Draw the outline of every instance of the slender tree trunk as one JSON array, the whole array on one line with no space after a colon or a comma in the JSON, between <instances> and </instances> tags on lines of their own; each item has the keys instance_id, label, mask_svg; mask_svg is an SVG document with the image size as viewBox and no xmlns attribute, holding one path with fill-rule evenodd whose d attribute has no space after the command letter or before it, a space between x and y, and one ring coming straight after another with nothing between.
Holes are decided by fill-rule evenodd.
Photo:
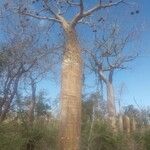
<instances>
[{"instance_id":1,"label":"slender tree trunk","mask_svg":"<svg viewBox=\"0 0 150 150\"><path fill-rule=\"evenodd\" d=\"M4 109L1 114L0 118L0 122L3 122L6 118L6 114L8 113L10 106L9 102L7 102L4 107Z\"/></svg>"},{"instance_id":2,"label":"slender tree trunk","mask_svg":"<svg viewBox=\"0 0 150 150\"><path fill-rule=\"evenodd\" d=\"M118 119L118 125L119 131L121 131L122 133L123 129L123 119L122 114L119 114Z\"/></svg>"},{"instance_id":3,"label":"slender tree trunk","mask_svg":"<svg viewBox=\"0 0 150 150\"><path fill-rule=\"evenodd\" d=\"M125 115L123 118L123 128L126 133L130 133L130 118L129 117Z\"/></svg>"},{"instance_id":4,"label":"slender tree trunk","mask_svg":"<svg viewBox=\"0 0 150 150\"><path fill-rule=\"evenodd\" d=\"M81 55L81 51L77 38L76 33L74 29L69 27L65 29L66 39L66 44L64 56L62 66L62 73L61 94L61 103L60 124L60 149L63 150L79 150L80 140L80 135L81 105L81 76L82 70Z\"/></svg>"},{"instance_id":5,"label":"slender tree trunk","mask_svg":"<svg viewBox=\"0 0 150 150\"><path fill-rule=\"evenodd\" d=\"M134 117L130 119L130 128L131 132L135 132L136 128L136 124L135 119Z\"/></svg>"},{"instance_id":6,"label":"slender tree trunk","mask_svg":"<svg viewBox=\"0 0 150 150\"><path fill-rule=\"evenodd\" d=\"M107 88L107 102L108 114L110 121L110 123L115 130L116 127L116 117L115 119L116 113L115 102L114 91L113 86L111 82L107 82L107 86L106 84Z\"/></svg>"},{"instance_id":7,"label":"slender tree trunk","mask_svg":"<svg viewBox=\"0 0 150 150\"><path fill-rule=\"evenodd\" d=\"M3 109L0 115L0 122L3 122L6 118L6 116L10 109L11 104L17 92L17 90L19 82L20 75L19 73L18 78L17 76L14 84L13 90L10 97L8 98L8 95L3 98L7 98L7 100L3 101L5 102L2 107L3 107Z\"/></svg>"},{"instance_id":8,"label":"slender tree trunk","mask_svg":"<svg viewBox=\"0 0 150 150\"><path fill-rule=\"evenodd\" d=\"M115 131L116 129L116 114L115 99L114 95L113 80L113 72L115 71L111 70L109 73L108 80L105 75L104 75L102 70L99 70L99 74L100 80L103 80L106 85L107 95L107 106L108 120L110 124L113 128Z\"/></svg>"},{"instance_id":9,"label":"slender tree trunk","mask_svg":"<svg viewBox=\"0 0 150 150\"><path fill-rule=\"evenodd\" d=\"M32 124L34 120L34 113L36 101L36 85L33 79L31 77L31 83L32 95L31 104L30 105L29 112L28 116L29 114L29 122Z\"/></svg>"},{"instance_id":10,"label":"slender tree trunk","mask_svg":"<svg viewBox=\"0 0 150 150\"><path fill-rule=\"evenodd\" d=\"M107 100L108 110L108 114L111 116L115 116L116 114L115 102L114 91L112 83L108 82L107 85Z\"/></svg>"},{"instance_id":11,"label":"slender tree trunk","mask_svg":"<svg viewBox=\"0 0 150 150\"><path fill-rule=\"evenodd\" d=\"M0 96L0 116L2 112L2 107L4 102L2 101L4 101L2 96L1 98Z\"/></svg>"}]
</instances>

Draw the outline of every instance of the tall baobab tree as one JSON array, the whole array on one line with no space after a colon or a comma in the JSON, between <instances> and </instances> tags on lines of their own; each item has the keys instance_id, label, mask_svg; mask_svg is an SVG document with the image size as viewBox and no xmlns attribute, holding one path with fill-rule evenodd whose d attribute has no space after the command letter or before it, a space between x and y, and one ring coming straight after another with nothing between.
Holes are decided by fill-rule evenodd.
<instances>
[{"instance_id":1,"label":"tall baobab tree","mask_svg":"<svg viewBox=\"0 0 150 150\"><path fill-rule=\"evenodd\" d=\"M134 53L128 52L126 51L126 47L128 43L131 39L133 35L133 33L131 33L124 38L122 37L121 36L119 29L116 25L114 26L112 26L111 29L110 33L105 35L101 38L96 38L96 46L94 50L93 51L89 51L90 65L88 65L92 71L93 70L98 76L99 80L104 82L106 86L107 104L108 120L109 118L110 123L115 130L116 126L116 118L115 120L116 115L115 96L114 90L113 83L114 72L117 70L120 70L128 68L126 66L127 63L133 60L137 57L137 53L136 55L135 52L131 51Z\"/></svg>"},{"instance_id":2,"label":"tall baobab tree","mask_svg":"<svg viewBox=\"0 0 150 150\"><path fill-rule=\"evenodd\" d=\"M81 51L81 47L79 43L76 30L76 26L80 23L84 23L84 19L91 16L95 13L104 9L109 8L113 6L117 6L118 4L123 3L123 0L120 0L105 2L97 0L93 2L87 2L80 0L76 1L70 0L33 0L32 3L36 7L30 7L22 6L17 9L20 14L42 20L52 21L54 23L58 23L63 30L65 38L65 46L62 64L61 95L61 102L60 125L60 149L65 150L78 150L80 141L80 129L81 107L81 98L82 66ZM91 8L87 8L87 3L89 3ZM37 7L36 3L39 3ZM73 16L71 19L67 19Z\"/></svg>"}]
</instances>

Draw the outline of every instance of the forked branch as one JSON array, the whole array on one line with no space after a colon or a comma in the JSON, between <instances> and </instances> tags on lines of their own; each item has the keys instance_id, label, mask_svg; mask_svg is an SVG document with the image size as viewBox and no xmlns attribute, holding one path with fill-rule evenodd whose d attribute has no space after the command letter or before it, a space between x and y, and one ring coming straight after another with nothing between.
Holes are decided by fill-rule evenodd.
<instances>
[{"instance_id":1,"label":"forked branch","mask_svg":"<svg viewBox=\"0 0 150 150\"><path fill-rule=\"evenodd\" d=\"M71 23L72 26L74 27L78 22L79 21L83 18L84 18L91 15L93 13L101 9L110 8L108 7L117 6L119 4L124 2L124 0L120 0L116 2L113 3L103 4L101 2L92 8L84 12L83 0L80 0L80 5L79 3L80 8L80 12L74 17Z\"/></svg>"}]
</instances>

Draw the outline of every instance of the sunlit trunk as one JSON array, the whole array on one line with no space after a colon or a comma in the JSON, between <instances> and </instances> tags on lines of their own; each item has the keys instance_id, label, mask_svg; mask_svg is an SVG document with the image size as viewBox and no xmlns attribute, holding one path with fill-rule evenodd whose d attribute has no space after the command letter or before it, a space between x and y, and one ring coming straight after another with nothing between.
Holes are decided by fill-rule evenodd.
<instances>
[{"instance_id":1,"label":"sunlit trunk","mask_svg":"<svg viewBox=\"0 0 150 150\"><path fill-rule=\"evenodd\" d=\"M130 133L130 118L129 117L125 115L123 118L123 128L126 133Z\"/></svg>"},{"instance_id":2,"label":"sunlit trunk","mask_svg":"<svg viewBox=\"0 0 150 150\"><path fill-rule=\"evenodd\" d=\"M61 92L61 103L60 124L60 132L59 136L60 140L60 149L63 150L79 150L80 140L80 135L81 105L81 74L82 70L81 55L81 51L77 38L76 34L74 29L69 27L65 30L66 38L66 44L64 56L62 66L62 71Z\"/></svg>"},{"instance_id":3,"label":"sunlit trunk","mask_svg":"<svg viewBox=\"0 0 150 150\"><path fill-rule=\"evenodd\" d=\"M115 102L114 91L112 83L108 82L107 81L106 87L107 85L107 102L108 114L110 121L110 123L115 130L116 127L116 113Z\"/></svg>"},{"instance_id":4,"label":"sunlit trunk","mask_svg":"<svg viewBox=\"0 0 150 150\"><path fill-rule=\"evenodd\" d=\"M122 133L123 129L123 118L121 114L119 114L118 123L118 127L120 132L121 131Z\"/></svg>"},{"instance_id":5,"label":"sunlit trunk","mask_svg":"<svg viewBox=\"0 0 150 150\"><path fill-rule=\"evenodd\" d=\"M130 128L131 132L135 132L136 128L136 122L134 118L131 118L130 121Z\"/></svg>"},{"instance_id":6,"label":"sunlit trunk","mask_svg":"<svg viewBox=\"0 0 150 150\"><path fill-rule=\"evenodd\" d=\"M109 83L108 81L107 86L107 100L108 110L108 114L111 116L115 116L116 114L115 102L114 91L112 83Z\"/></svg>"}]
</instances>

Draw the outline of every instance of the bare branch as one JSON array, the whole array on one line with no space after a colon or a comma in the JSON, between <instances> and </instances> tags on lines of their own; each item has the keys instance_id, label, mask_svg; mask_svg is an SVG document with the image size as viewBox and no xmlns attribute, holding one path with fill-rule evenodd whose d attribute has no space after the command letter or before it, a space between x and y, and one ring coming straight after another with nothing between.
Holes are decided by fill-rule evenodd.
<instances>
[{"instance_id":1,"label":"bare branch","mask_svg":"<svg viewBox=\"0 0 150 150\"><path fill-rule=\"evenodd\" d=\"M77 22L83 18L82 15L83 17L83 12L84 8L83 4L83 0L80 0L80 5L79 3L80 11L77 15L76 15L71 24L72 24L73 28L75 26Z\"/></svg>"},{"instance_id":2,"label":"bare branch","mask_svg":"<svg viewBox=\"0 0 150 150\"><path fill-rule=\"evenodd\" d=\"M101 3L97 5L91 9L83 13L83 17L89 16L90 15L94 12L98 10L108 8L114 6L116 6L124 1L125 0L120 0L120 1L112 3L102 5L104 4Z\"/></svg>"},{"instance_id":3,"label":"bare branch","mask_svg":"<svg viewBox=\"0 0 150 150\"><path fill-rule=\"evenodd\" d=\"M79 21L83 18L88 16L97 11L101 9L110 8L108 7L117 6L119 4L124 2L124 0L120 0L116 2L113 3L103 4L101 2L94 7L84 12L83 11L83 7L84 9L83 4L83 0L80 0L80 6L79 4L80 8L80 12L76 15L72 21L72 26L75 26L78 22Z\"/></svg>"},{"instance_id":4,"label":"bare branch","mask_svg":"<svg viewBox=\"0 0 150 150\"><path fill-rule=\"evenodd\" d=\"M22 14L25 15L38 19L40 19L52 21L60 22L61 21L55 18L50 18L45 16L41 16L34 14L26 12Z\"/></svg>"},{"instance_id":5,"label":"bare branch","mask_svg":"<svg viewBox=\"0 0 150 150\"><path fill-rule=\"evenodd\" d=\"M67 0L67 3L71 6L80 6L80 4L78 3L73 2L69 0Z\"/></svg>"},{"instance_id":6,"label":"bare branch","mask_svg":"<svg viewBox=\"0 0 150 150\"><path fill-rule=\"evenodd\" d=\"M44 0L44 2L46 6L48 11L54 16L56 20L60 20L58 22L62 23L66 22L64 18L60 15L60 12L57 13L52 10L52 9L48 4L47 0Z\"/></svg>"},{"instance_id":7,"label":"bare branch","mask_svg":"<svg viewBox=\"0 0 150 150\"><path fill-rule=\"evenodd\" d=\"M21 8L17 9L17 12L21 13L20 14L29 16L37 19L41 19L45 20L52 21L64 24L65 21L66 23L66 20L60 15L60 11L59 10L57 14L55 11L52 10L52 9L49 5L47 0L43 0L45 5L45 8L38 11L37 11L36 15L35 13L30 11L30 12L25 10L21 10L19 9ZM52 17L44 16L39 15L40 12L45 11L43 10L48 11L49 11Z\"/></svg>"},{"instance_id":8,"label":"bare branch","mask_svg":"<svg viewBox=\"0 0 150 150\"><path fill-rule=\"evenodd\" d=\"M109 74L109 82L112 83L113 79L114 69L110 71Z\"/></svg>"},{"instance_id":9,"label":"bare branch","mask_svg":"<svg viewBox=\"0 0 150 150\"><path fill-rule=\"evenodd\" d=\"M0 10L0 18L3 18L2 14L2 10Z\"/></svg>"},{"instance_id":10,"label":"bare branch","mask_svg":"<svg viewBox=\"0 0 150 150\"><path fill-rule=\"evenodd\" d=\"M99 71L98 73L100 80L103 80L106 84L108 82L106 77L104 75L102 71Z\"/></svg>"}]
</instances>

